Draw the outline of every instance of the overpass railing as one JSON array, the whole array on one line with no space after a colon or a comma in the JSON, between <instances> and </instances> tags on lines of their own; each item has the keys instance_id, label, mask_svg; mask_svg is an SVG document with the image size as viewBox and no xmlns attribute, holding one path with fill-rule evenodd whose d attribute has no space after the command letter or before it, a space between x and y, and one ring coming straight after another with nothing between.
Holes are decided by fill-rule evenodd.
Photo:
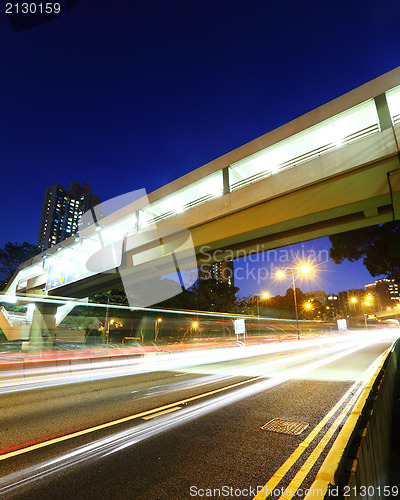
<instances>
[{"instance_id":1,"label":"overpass railing","mask_svg":"<svg viewBox=\"0 0 400 500\"><path fill-rule=\"evenodd\" d=\"M151 203L150 207L144 210L140 215L139 227L145 227L150 224L158 222L207 202L214 198L239 189L296 166L365 138L373 134L379 133L382 129L378 113L376 100L372 98L362 103L259 151L180 189L173 193ZM387 110L393 126L400 123L400 85L386 92L385 97L387 104ZM224 175L228 177L224 184Z\"/></svg>"}]
</instances>

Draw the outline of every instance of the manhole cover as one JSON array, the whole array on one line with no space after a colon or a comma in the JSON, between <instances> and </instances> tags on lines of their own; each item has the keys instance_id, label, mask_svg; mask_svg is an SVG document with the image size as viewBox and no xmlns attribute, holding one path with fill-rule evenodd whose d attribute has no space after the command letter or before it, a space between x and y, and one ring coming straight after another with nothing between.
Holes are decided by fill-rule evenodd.
<instances>
[{"instance_id":1,"label":"manhole cover","mask_svg":"<svg viewBox=\"0 0 400 500\"><path fill-rule=\"evenodd\" d=\"M302 433L309 425L309 424L301 422L294 422L281 419L272 419L260 428L262 429L275 432L289 434L294 435L298 435Z\"/></svg>"}]
</instances>

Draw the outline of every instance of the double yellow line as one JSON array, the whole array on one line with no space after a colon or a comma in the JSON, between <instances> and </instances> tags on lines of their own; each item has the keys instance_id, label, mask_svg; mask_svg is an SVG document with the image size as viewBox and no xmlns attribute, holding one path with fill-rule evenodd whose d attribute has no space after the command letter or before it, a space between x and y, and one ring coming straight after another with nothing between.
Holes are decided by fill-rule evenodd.
<instances>
[{"instance_id":1,"label":"double yellow line","mask_svg":"<svg viewBox=\"0 0 400 500\"><path fill-rule=\"evenodd\" d=\"M351 398L341 412L316 445L314 449L305 462L285 489L278 500L290 500L294 496L308 474L328 444L338 427L350 412L370 378L389 351L389 349L379 356L375 361L358 380L350 388L338 402L317 425L297 448L277 471L258 494L252 500L263 500L268 497L311 444L311 443L329 421L349 398Z\"/></svg>"}]
</instances>

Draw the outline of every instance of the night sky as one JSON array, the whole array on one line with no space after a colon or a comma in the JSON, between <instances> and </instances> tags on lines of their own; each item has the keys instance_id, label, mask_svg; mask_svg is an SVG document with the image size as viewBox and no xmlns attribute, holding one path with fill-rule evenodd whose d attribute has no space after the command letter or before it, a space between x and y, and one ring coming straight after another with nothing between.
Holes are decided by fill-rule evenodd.
<instances>
[{"instance_id":1,"label":"night sky","mask_svg":"<svg viewBox=\"0 0 400 500\"><path fill-rule=\"evenodd\" d=\"M71 181L87 182L102 201L142 187L150 192L190 171L400 65L400 42L399 38L400 4L397 0L314 1L174 0L143 1L79 0L76 7L57 19L33 28L13 33L3 7L0 17L1 88L0 150L1 172L1 247L6 241L36 243L45 188L57 182L67 188ZM326 262L321 268L320 280L306 288L335 292L349 288L360 288L373 279L360 263L337 266ZM237 282L242 294L256 293L266 286L243 281ZM330 242L326 239L306 244L303 248L327 249ZM276 293L287 287L274 287Z\"/></svg>"}]
</instances>

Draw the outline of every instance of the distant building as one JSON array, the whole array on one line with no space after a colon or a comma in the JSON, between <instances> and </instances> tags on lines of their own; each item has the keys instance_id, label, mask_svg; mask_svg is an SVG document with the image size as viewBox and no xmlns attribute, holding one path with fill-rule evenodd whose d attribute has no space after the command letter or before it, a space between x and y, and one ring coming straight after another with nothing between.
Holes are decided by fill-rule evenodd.
<instances>
[{"instance_id":1,"label":"distant building","mask_svg":"<svg viewBox=\"0 0 400 500\"><path fill-rule=\"evenodd\" d=\"M211 264L202 264L199 270L199 278L204 280L211 279L215 280L218 283L227 283L230 285L234 286L234 265L233 261L228 261L225 260Z\"/></svg>"},{"instance_id":2,"label":"distant building","mask_svg":"<svg viewBox=\"0 0 400 500\"><path fill-rule=\"evenodd\" d=\"M342 291L338 293L338 312L343 315L352 315L359 314L362 308L362 303L364 298L366 294L365 290L361 289L349 289L351 290Z\"/></svg>"},{"instance_id":3,"label":"distant building","mask_svg":"<svg viewBox=\"0 0 400 500\"><path fill-rule=\"evenodd\" d=\"M327 295L326 303L326 307L330 312L330 316L335 317L339 312L338 295L334 294L331 294Z\"/></svg>"},{"instance_id":4,"label":"distant building","mask_svg":"<svg viewBox=\"0 0 400 500\"><path fill-rule=\"evenodd\" d=\"M323 290L318 290L316 291L312 291L304 294L308 302L313 303L314 308L317 310L320 317L328 318L332 318L336 317L339 312L338 305L338 296L334 294L328 294Z\"/></svg>"},{"instance_id":5,"label":"distant building","mask_svg":"<svg viewBox=\"0 0 400 500\"><path fill-rule=\"evenodd\" d=\"M327 295L325 291L321 290L316 290L318 291L313 291L305 293L304 295L306 296L307 300L315 300L319 302L322 306L325 306L327 301Z\"/></svg>"},{"instance_id":6,"label":"distant building","mask_svg":"<svg viewBox=\"0 0 400 500\"><path fill-rule=\"evenodd\" d=\"M91 186L85 183L71 182L69 190L64 189L61 185L56 184L46 189L43 206L37 243L38 247L43 251L76 233L78 229L78 220L80 215L100 203L100 199L95 195L91 193Z\"/></svg>"},{"instance_id":7,"label":"distant building","mask_svg":"<svg viewBox=\"0 0 400 500\"><path fill-rule=\"evenodd\" d=\"M383 310L397 305L400 300L400 295L399 286L397 282L393 279L381 279L374 282L365 286L366 292L372 295L372 299L375 303L375 310Z\"/></svg>"}]
</instances>

